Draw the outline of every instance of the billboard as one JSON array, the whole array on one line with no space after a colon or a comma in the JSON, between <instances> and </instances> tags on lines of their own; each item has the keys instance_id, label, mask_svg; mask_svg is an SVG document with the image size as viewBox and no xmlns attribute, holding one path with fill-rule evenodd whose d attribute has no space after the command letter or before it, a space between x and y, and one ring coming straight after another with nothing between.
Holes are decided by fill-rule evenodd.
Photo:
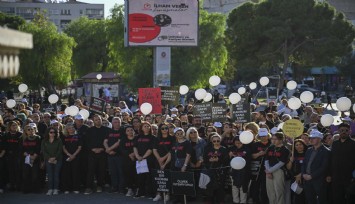
<instances>
[{"instance_id":1,"label":"billboard","mask_svg":"<svg viewBox=\"0 0 355 204\"><path fill-rule=\"evenodd\" d=\"M198 46L198 30L199 8L198 0L126 0L125 3L126 8L125 12L126 16L125 25L125 45L128 46Z\"/></svg>"}]
</instances>

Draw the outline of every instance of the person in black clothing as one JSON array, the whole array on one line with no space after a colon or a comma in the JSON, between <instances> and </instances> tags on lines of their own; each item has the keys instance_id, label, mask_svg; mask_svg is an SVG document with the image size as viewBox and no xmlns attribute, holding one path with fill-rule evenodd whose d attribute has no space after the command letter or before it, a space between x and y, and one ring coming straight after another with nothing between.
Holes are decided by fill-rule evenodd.
<instances>
[{"instance_id":1,"label":"person in black clothing","mask_svg":"<svg viewBox=\"0 0 355 204\"><path fill-rule=\"evenodd\" d=\"M106 167L106 159L105 151L103 143L104 143L104 139L108 137L109 132L109 128L102 126L102 118L98 115L93 115L94 126L88 129L86 139L88 155L88 166L87 181L86 183L87 187L84 194L91 194L94 184L94 177L96 173L97 179L97 188L96 192L100 193L104 184L105 173Z\"/></svg>"},{"instance_id":2,"label":"person in black clothing","mask_svg":"<svg viewBox=\"0 0 355 204\"><path fill-rule=\"evenodd\" d=\"M251 153L250 149L245 145L243 145L240 141L240 140L239 136L235 136L237 137L234 137L234 146L233 146L228 149L229 155L230 160L231 160L235 157L241 157L245 159L246 163L245 167L242 169L238 170L232 169L231 173L232 183L232 189L233 203L247 203L247 200L248 186L250 182L250 171Z\"/></svg>"},{"instance_id":3,"label":"person in black clothing","mask_svg":"<svg viewBox=\"0 0 355 204\"><path fill-rule=\"evenodd\" d=\"M39 136L34 134L34 130L31 126L27 125L24 128L24 132L22 136L22 140L20 140L20 161L22 165L23 188L23 193L27 193L31 192L38 193L40 189L39 184L39 176L40 158L41 144L41 140Z\"/></svg>"},{"instance_id":4,"label":"person in black clothing","mask_svg":"<svg viewBox=\"0 0 355 204\"><path fill-rule=\"evenodd\" d=\"M148 122L143 121L145 122L142 122L139 131L139 135L136 139L134 143L134 151L136 159L140 162L141 161L146 159L149 171L150 172L138 174L138 192L135 198L138 198L146 195L146 193L148 197L153 197L154 193L152 188L152 184L151 171L153 169L154 163L154 158L152 152L154 142L155 138L152 134L151 124Z\"/></svg>"},{"instance_id":5,"label":"person in black clothing","mask_svg":"<svg viewBox=\"0 0 355 204\"><path fill-rule=\"evenodd\" d=\"M302 166L307 148L308 148L305 142L301 139L296 139L294 142L294 151L288 162L286 166L288 170L290 170L292 174L293 178L291 179L291 183L296 182L299 184L297 185L302 185L303 181L301 172ZM303 191L299 194L296 193L292 191L291 194L291 199L292 203L297 204L304 204L306 203L305 196L305 192Z\"/></svg>"},{"instance_id":6,"label":"person in black clothing","mask_svg":"<svg viewBox=\"0 0 355 204\"><path fill-rule=\"evenodd\" d=\"M16 190L20 191L21 189L21 168L22 164L20 164L19 155L19 150L22 132L20 132L20 128L18 123L15 121L10 121L7 126L7 130L3 137L4 137L4 142L6 153L6 166L8 174L8 178L10 183L10 190Z\"/></svg>"},{"instance_id":7,"label":"person in black clothing","mask_svg":"<svg viewBox=\"0 0 355 204\"><path fill-rule=\"evenodd\" d=\"M338 126L338 131L340 136L339 140L333 142L332 146L331 155L331 174L332 172L331 178L333 194L333 203L350 203L351 201L346 196L346 192L350 187L352 180L352 174L355 169L355 156L354 152L355 148L355 141L350 138L350 125L346 123L343 123Z\"/></svg>"},{"instance_id":8,"label":"person in black clothing","mask_svg":"<svg viewBox=\"0 0 355 204\"><path fill-rule=\"evenodd\" d=\"M153 147L153 153L156 159L156 163L155 167L161 170L170 169L171 153L172 147L174 143L175 139L170 135L169 134L169 128L167 123L163 123L159 126L158 130L158 134ZM161 200L162 197L160 193L158 192L156 196L153 200L153 201L157 201ZM167 201L168 199L164 200Z\"/></svg>"},{"instance_id":9,"label":"person in black clothing","mask_svg":"<svg viewBox=\"0 0 355 204\"><path fill-rule=\"evenodd\" d=\"M258 140L257 142L251 144L251 148L252 158L250 167L251 171L251 178L252 180L250 188L250 193L254 203L261 204L265 204L269 203L267 194L266 189L266 175L264 172L265 168L264 163L264 158L267 150L271 144L270 138L270 134L268 132L265 128L260 131L259 131L257 136Z\"/></svg>"},{"instance_id":10,"label":"person in black clothing","mask_svg":"<svg viewBox=\"0 0 355 204\"><path fill-rule=\"evenodd\" d=\"M5 156L6 151L5 148L5 143L4 136L3 138L1 131L0 133L0 193L1 195L4 191L5 185L6 185L5 180L5 171L6 173L5 164L6 163Z\"/></svg>"},{"instance_id":11,"label":"person in black clothing","mask_svg":"<svg viewBox=\"0 0 355 204\"><path fill-rule=\"evenodd\" d=\"M228 152L226 148L221 145L221 137L217 133L213 135L212 134L211 138L212 145L206 146L204 154L204 162L207 169L209 169L209 172L211 180L210 185L207 185L207 190L206 195L207 193L206 201L214 203L224 203L224 193L225 195L224 188L225 181L227 174L227 168L225 168L228 164L229 157L228 156Z\"/></svg>"},{"instance_id":12,"label":"person in black clothing","mask_svg":"<svg viewBox=\"0 0 355 204\"><path fill-rule=\"evenodd\" d=\"M310 134L310 140L312 147L307 149L302 167L302 177L304 180L304 189L306 196L307 203L320 203L322 204L327 203L326 196L326 175L330 158L330 153L329 149L324 146L321 142L323 138L323 134L316 130L313 130Z\"/></svg>"},{"instance_id":13,"label":"person in black clothing","mask_svg":"<svg viewBox=\"0 0 355 204\"><path fill-rule=\"evenodd\" d=\"M88 160L88 152L89 152L87 147L86 138L87 132L89 128L89 126L85 125L84 122L84 118L79 114L74 117L75 120L74 121L75 125L74 126L76 130L76 132L79 137L81 141L82 147L80 152L78 156L79 162L80 176L79 174L80 178L81 185L86 186Z\"/></svg>"},{"instance_id":14,"label":"person in black clothing","mask_svg":"<svg viewBox=\"0 0 355 204\"><path fill-rule=\"evenodd\" d=\"M119 147L120 140L122 139L123 131L121 127L121 119L118 117L114 117L112 120L112 129L110 129L110 132L104 142L105 149L108 157L108 165L111 178L111 187L110 192L112 193L119 192L117 191L123 192L124 190L124 179L123 175L122 168L123 163L122 162L121 153Z\"/></svg>"},{"instance_id":15,"label":"person in black clothing","mask_svg":"<svg viewBox=\"0 0 355 204\"><path fill-rule=\"evenodd\" d=\"M69 193L69 191L73 191L76 194L78 194L80 189L80 167L79 169L80 163L80 159L79 155L82 148L82 141L80 137L77 133L72 123L70 123L65 126L64 130L63 145L64 159L63 157L62 180L62 186L65 194Z\"/></svg>"},{"instance_id":16,"label":"person in black clothing","mask_svg":"<svg viewBox=\"0 0 355 204\"><path fill-rule=\"evenodd\" d=\"M325 107L326 110L329 105L330 105L331 109L334 110L332 106L332 98L328 92L327 95L327 105Z\"/></svg>"},{"instance_id":17,"label":"person in black clothing","mask_svg":"<svg viewBox=\"0 0 355 204\"><path fill-rule=\"evenodd\" d=\"M135 165L136 165L136 160L135 155L133 150L135 137L134 130L132 126L126 126L124 132L125 133L120 142L119 147L120 150L122 154L123 172L125 179L125 185L128 189L126 196L132 196L134 195L133 191L137 186L137 177Z\"/></svg>"}]
</instances>

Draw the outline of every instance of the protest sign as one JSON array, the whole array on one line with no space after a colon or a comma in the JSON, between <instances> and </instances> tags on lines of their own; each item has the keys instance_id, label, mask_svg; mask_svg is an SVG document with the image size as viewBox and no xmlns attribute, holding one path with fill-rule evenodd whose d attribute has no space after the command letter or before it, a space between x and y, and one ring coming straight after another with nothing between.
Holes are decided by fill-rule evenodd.
<instances>
[{"instance_id":1,"label":"protest sign","mask_svg":"<svg viewBox=\"0 0 355 204\"><path fill-rule=\"evenodd\" d=\"M171 176L172 192L175 195L180 195L195 196L196 194L194 177L194 173L192 172L171 172Z\"/></svg>"},{"instance_id":2,"label":"protest sign","mask_svg":"<svg viewBox=\"0 0 355 204\"><path fill-rule=\"evenodd\" d=\"M161 102L163 106L168 105L171 107L172 106L177 106L175 105L179 104L179 100L180 96L178 88L174 87L160 87L161 89Z\"/></svg>"},{"instance_id":3,"label":"protest sign","mask_svg":"<svg viewBox=\"0 0 355 204\"><path fill-rule=\"evenodd\" d=\"M139 99L139 106L144 103L149 103L151 104L153 108L151 114L160 114L162 113L161 98L161 90L158 86L158 88L140 88L138 89Z\"/></svg>"},{"instance_id":4,"label":"protest sign","mask_svg":"<svg viewBox=\"0 0 355 204\"><path fill-rule=\"evenodd\" d=\"M165 170L154 170L153 173L154 184L155 184L157 192L169 192L170 186L170 172Z\"/></svg>"},{"instance_id":5,"label":"protest sign","mask_svg":"<svg viewBox=\"0 0 355 204\"><path fill-rule=\"evenodd\" d=\"M93 97L91 97L90 110L91 111L96 112L94 113L102 114L105 110L106 101L104 99Z\"/></svg>"},{"instance_id":6,"label":"protest sign","mask_svg":"<svg viewBox=\"0 0 355 204\"><path fill-rule=\"evenodd\" d=\"M212 121L215 122L225 122L226 118L226 104L220 103L216 103L212 104Z\"/></svg>"},{"instance_id":7,"label":"protest sign","mask_svg":"<svg viewBox=\"0 0 355 204\"><path fill-rule=\"evenodd\" d=\"M232 116L233 120L234 120L239 123L243 123L250 122L250 105L246 97L242 95L241 100L236 104L232 105Z\"/></svg>"},{"instance_id":8,"label":"protest sign","mask_svg":"<svg viewBox=\"0 0 355 204\"><path fill-rule=\"evenodd\" d=\"M195 104L193 111L194 116L199 116L201 117L203 122L211 122L212 120L212 103L204 103L200 104Z\"/></svg>"}]
</instances>

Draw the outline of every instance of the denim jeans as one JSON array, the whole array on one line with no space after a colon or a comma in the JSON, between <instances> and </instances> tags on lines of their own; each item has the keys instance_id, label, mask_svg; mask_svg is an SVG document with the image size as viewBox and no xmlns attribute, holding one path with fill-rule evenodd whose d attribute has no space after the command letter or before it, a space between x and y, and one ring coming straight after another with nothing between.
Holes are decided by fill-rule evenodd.
<instances>
[{"instance_id":1,"label":"denim jeans","mask_svg":"<svg viewBox=\"0 0 355 204\"><path fill-rule=\"evenodd\" d=\"M122 164L122 158L119 156L108 156L108 161L109 171L111 179L111 183L112 187L117 189L121 191L122 190L124 189L124 182Z\"/></svg>"},{"instance_id":2,"label":"denim jeans","mask_svg":"<svg viewBox=\"0 0 355 204\"><path fill-rule=\"evenodd\" d=\"M46 169L48 180L48 189L58 189L59 185L59 176L61 169L62 163L61 159L60 161L58 160L56 164L48 163L50 162L46 161Z\"/></svg>"}]
</instances>

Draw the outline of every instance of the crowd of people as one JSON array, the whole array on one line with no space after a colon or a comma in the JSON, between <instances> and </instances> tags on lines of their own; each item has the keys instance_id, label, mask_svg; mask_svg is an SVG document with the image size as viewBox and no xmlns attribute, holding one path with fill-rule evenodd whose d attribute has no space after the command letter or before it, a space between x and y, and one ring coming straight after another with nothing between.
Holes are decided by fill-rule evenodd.
<instances>
[{"instance_id":1,"label":"crowd of people","mask_svg":"<svg viewBox=\"0 0 355 204\"><path fill-rule=\"evenodd\" d=\"M122 100L117 107L107 103L105 112L98 114L91 113L89 118L85 118L81 115L70 116L63 113L49 112L41 112L40 104L29 105L25 102L17 104L16 108L7 108L5 104L1 110L0 123L1 128L0 143L0 194L9 191L21 191L25 193L40 193L43 189L47 189L46 195L90 193L107 191L111 193L119 193L136 198L147 197L156 201L163 200L172 200L176 203L183 202L183 198L170 192L163 196L162 192L157 192L152 178L154 169L187 172L194 172L197 194L187 198L191 201L202 197L205 203L225 203L227 194L231 195L233 203L307 204L346 204L355 202L355 188L354 184L355 170L355 142L353 137L355 122L347 120L338 125L323 127L320 121L321 115L315 112L312 106L304 106L298 111L289 110L286 98L278 105L272 102L265 110L252 112L250 122L241 124L233 120L228 111L226 121L210 122L203 121L201 117L193 114L192 104L185 106L181 104L166 110L161 114L143 115L138 111L131 111ZM284 134L279 124L291 119L301 120L304 125L304 133L295 139ZM229 162L235 157L243 157L246 163L243 169L232 169ZM240 134L244 131L250 131L254 136L254 140L248 144L242 144ZM147 163L148 172L137 174L136 167L137 161ZM81 109L90 109L78 99L74 104ZM209 183L204 180L201 175L208 175Z\"/></svg>"}]
</instances>

